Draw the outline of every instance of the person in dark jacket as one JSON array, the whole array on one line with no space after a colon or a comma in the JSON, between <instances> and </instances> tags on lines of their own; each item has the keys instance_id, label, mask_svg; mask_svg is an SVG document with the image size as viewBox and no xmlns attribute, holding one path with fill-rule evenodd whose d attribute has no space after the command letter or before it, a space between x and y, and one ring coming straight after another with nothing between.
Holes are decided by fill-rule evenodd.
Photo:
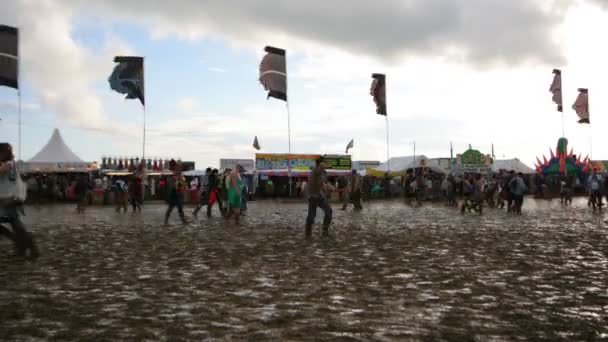
<instances>
[{"instance_id":1,"label":"person in dark jacket","mask_svg":"<svg viewBox=\"0 0 608 342\"><path fill-rule=\"evenodd\" d=\"M175 170L173 175L168 179L167 184L167 193L168 195L167 200L168 204L168 208L165 214L164 224L167 225L171 214L173 209L177 207L180 218L183 224L187 223L183 210L184 192L186 188L186 185L181 173L181 169L178 165Z\"/></svg>"}]
</instances>

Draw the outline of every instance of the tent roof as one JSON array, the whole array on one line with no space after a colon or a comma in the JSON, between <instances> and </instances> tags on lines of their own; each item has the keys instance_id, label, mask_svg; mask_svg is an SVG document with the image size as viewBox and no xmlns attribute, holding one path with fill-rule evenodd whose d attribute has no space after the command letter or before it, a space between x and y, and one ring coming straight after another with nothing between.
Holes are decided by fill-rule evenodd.
<instances>
[{"instance_id":1,"label":"tent roof","mask_svg":"<svg viewBox=\"0 0 608 342\"><path fill-rule=\"evenodd\" d=\"M44 147L32 158L27 162L32 163L83 163L85 162L81 159L67 146L58 130L59 129L54 129L53 133L50 139Z\"/></svg>"},{"instance_id":2,"label":"tent roof","mask_svg":"<svg viewBox=\"0 0 608 342\"><path fill-rule=\"evenodd\" d=\"M420 165L419 161L424 159L425 160L429 159L423 155L417 155L415 156L411 156L393 157L389 159L390 163L390 172L397 171L406 171L406 170L414 167L414 159L418 167ZM380 171L387 172L389 164L388 162L384 162L374 169Z\"/></svg>"},{"instance_id":3,"label":"tent roof","mask_svg":"<svg viewBox=\"0 0 608 342\"><path fill-rule=\"evenodd\" d=\"M492 166L492 171L496 172L502 169L508 171L512 170L516 172L521 172L527 174L535 173L535 170L531 168L522 162L517 158L512 159L500 160L495 160Z\"/></svg>"}]
</instances>

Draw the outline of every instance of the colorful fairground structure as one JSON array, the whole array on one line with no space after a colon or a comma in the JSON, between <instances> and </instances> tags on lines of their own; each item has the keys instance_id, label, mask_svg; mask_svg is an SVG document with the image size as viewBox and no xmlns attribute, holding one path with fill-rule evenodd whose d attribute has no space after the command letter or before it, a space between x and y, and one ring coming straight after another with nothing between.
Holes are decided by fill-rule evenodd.
<instances>
[{"instance_id":1,"label":"colorful fairground structure","mask_svg":"<svg viewBox=\"0 0 608 342\"><path fill-rule=\"evenodd\" d=\"M563 137L558 140L555 152L550 148L550 157L549 161L544 154L542 162L538 157L536 158L537 164L535 165L537 174L545 176L553 175L572 176L577 176L581 178L593 167L592 163L588 156L581 160L581 155L575 155L572 148L568 154L568 142L567 138Z\"/></svg>"}]
</instances>

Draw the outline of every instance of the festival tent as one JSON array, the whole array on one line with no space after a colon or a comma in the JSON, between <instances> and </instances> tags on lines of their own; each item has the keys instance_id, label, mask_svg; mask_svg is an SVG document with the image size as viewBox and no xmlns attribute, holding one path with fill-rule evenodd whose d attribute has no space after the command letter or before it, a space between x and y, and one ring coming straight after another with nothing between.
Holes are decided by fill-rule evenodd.
<instances>
[{"instance_id":1,"label":"festival tent","mask_svg":"<svg viewBox=\"0 0 608 342\"><path fill-rule=\"evenodd\" d=\"M52 136L44 147L32 158L23 165L23 172L86 172L96 167L95 163L88 163L84 161L73 152L67 145L63 139L58 129L54 129Z\"/></svg>"},{"instance_id":2,"label":"festival tent","mask_svg":"<svg viewBox=\"0 0 608 342\"><path fill-rule=\"evenodd\" d=\"M383 163L378 166L374 170L385 172L389 171L389 165L391 172L402 172L414 167L414 162L417 168L421 166L421 160L427 160L428 158L423 155L417 155L415 156L411 156L393 157L389 159L389 161Z\"/></svg>"},{"instance_id":3,"label":"festival tent","mask_svg":"<svg viewBox=\"0 0 608 342\"><path fill-rule=\"evenodd\" d=\"M365 174L376 177L384 177L389 170L389 164L390 166L390 175L394 177L402 176L409 169L424 167L439 173L445 173L445 171L441 168L438 160L433 160L428 158L424 155L418 155L414 156L410 156L394 157L374 168L368 168Z\"/></svg>"},{"instance_id":4,"label":"festival tent","mask_svg":"<svg viewBox=\"0 0 608 342\"><path fill-rule=\"evenodd\" d=\"M492 171L497 172L501 170L520 172L524 174L532 174L536 173L534 169L528 166L517 158L512 159L498 160L494 160L492 167Z\"/></svg>"}]
</instances>

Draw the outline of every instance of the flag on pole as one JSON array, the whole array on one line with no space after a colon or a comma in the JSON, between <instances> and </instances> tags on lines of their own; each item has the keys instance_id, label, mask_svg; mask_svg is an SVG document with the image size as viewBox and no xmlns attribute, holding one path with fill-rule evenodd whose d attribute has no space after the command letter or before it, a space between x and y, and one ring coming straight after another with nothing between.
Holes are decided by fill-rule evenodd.
<instances>
[{"instance_id":1,"label":"flag on pole","mask_svg":"<svg viewBox=\"0 0 608 342\"><path fill-rule=\"evenodd\" d=\"M345 155L346 154L348 154L348 151L352 148L354 147L354 139L350 139L352 140L347 144L346 149Z\"/></svg>"},{"instance_id":2,"label":"flag on pole","mask_svg":"<svg viewBox=\"0 0 608 342\"><path fill-rule=\"evenodd\" d=\"M562 112L563 112L562 93L562 89L561 70L559 69L553 69L553 71L554 77L549 89L552 94L553 94L552 99L555 104L557 104L557 111Z\"/></svg>"},{"instance_id":3,"label":"flag on pole","mask_svg":"<svg viewBox=\"0 0 608 342\"><path fill-rule=\"evenodd\" d=\"M580 119L577 123L585 123L590 124L590 119L588 99L588 88L579 88L578 90L579 94L575 102L572 107L578 115Z\"/></svg>"},{"instance_id":4,"label":"flag on pole","mask_svg":"<svg viewBox=\"0 0 608 342\"><path fill-rule=\"evenodd\" d=\"M370 93L373 97L374 101L376 105L376 114L387 116L386 99L386 87L385 78L386 78L384 74L379 74L375 73L371 75L373 79L371 86Z\"/></svg>"},{"instance_id":5,"label":"flag on pole","mask_svg":"<svg viewBox=\"0 0 608 342\"><path fill-rule=\"evenodd\" d=\"M494 145L492 143L491 148L491 155L492 159L495 159L494 149Z\"/></svg>"},{"instance_id":6,"label":"flag on pole","mask_svg":"<svg viewBox=\"0 0 608 342\"><path fill-rule=\"evenodd\" d=\"M286 50L268 46L264 49L266 53L260 64L260 69L259 82L263 85L265 90L268 91L267 98L273 97L287 102L287 85L286 62Z\"/></svg>"},{"instance_id":7,"label":"flag on pole","mask_svg":"<svg viewBox=\"0 0 608 342\"><path fill-rule=\"evenodd\" d=\"M144 58L135 56L116 56L113 61L117 64L114 69L108 80L110 84L111 89L119 93L126 95L126 99L139 99L141 103L145 106L144 91Z\"/></svg>"},{"instance_id":8,"label":"flag on pole","mask_svg":"<svg viewBox=\"0 0 608 342\"><path fill-rule=\"evenodd\" d=\"M256 135L253 142L253 147L257 150L259 151L261 148L259 144L258 138Z\"/></svg>"},{"instance_id":9,"label":"flag on pole","mask_svg":"<svg viewBox=\"0 0 608 342\"><path fill-rule=\"evenodd\" d=\"M0 25L0 86L5 86L17 89L19 89L18 80L18 62L19 58L18 53L18 29L10 26Z\"/></svg>"}]
</instances>

